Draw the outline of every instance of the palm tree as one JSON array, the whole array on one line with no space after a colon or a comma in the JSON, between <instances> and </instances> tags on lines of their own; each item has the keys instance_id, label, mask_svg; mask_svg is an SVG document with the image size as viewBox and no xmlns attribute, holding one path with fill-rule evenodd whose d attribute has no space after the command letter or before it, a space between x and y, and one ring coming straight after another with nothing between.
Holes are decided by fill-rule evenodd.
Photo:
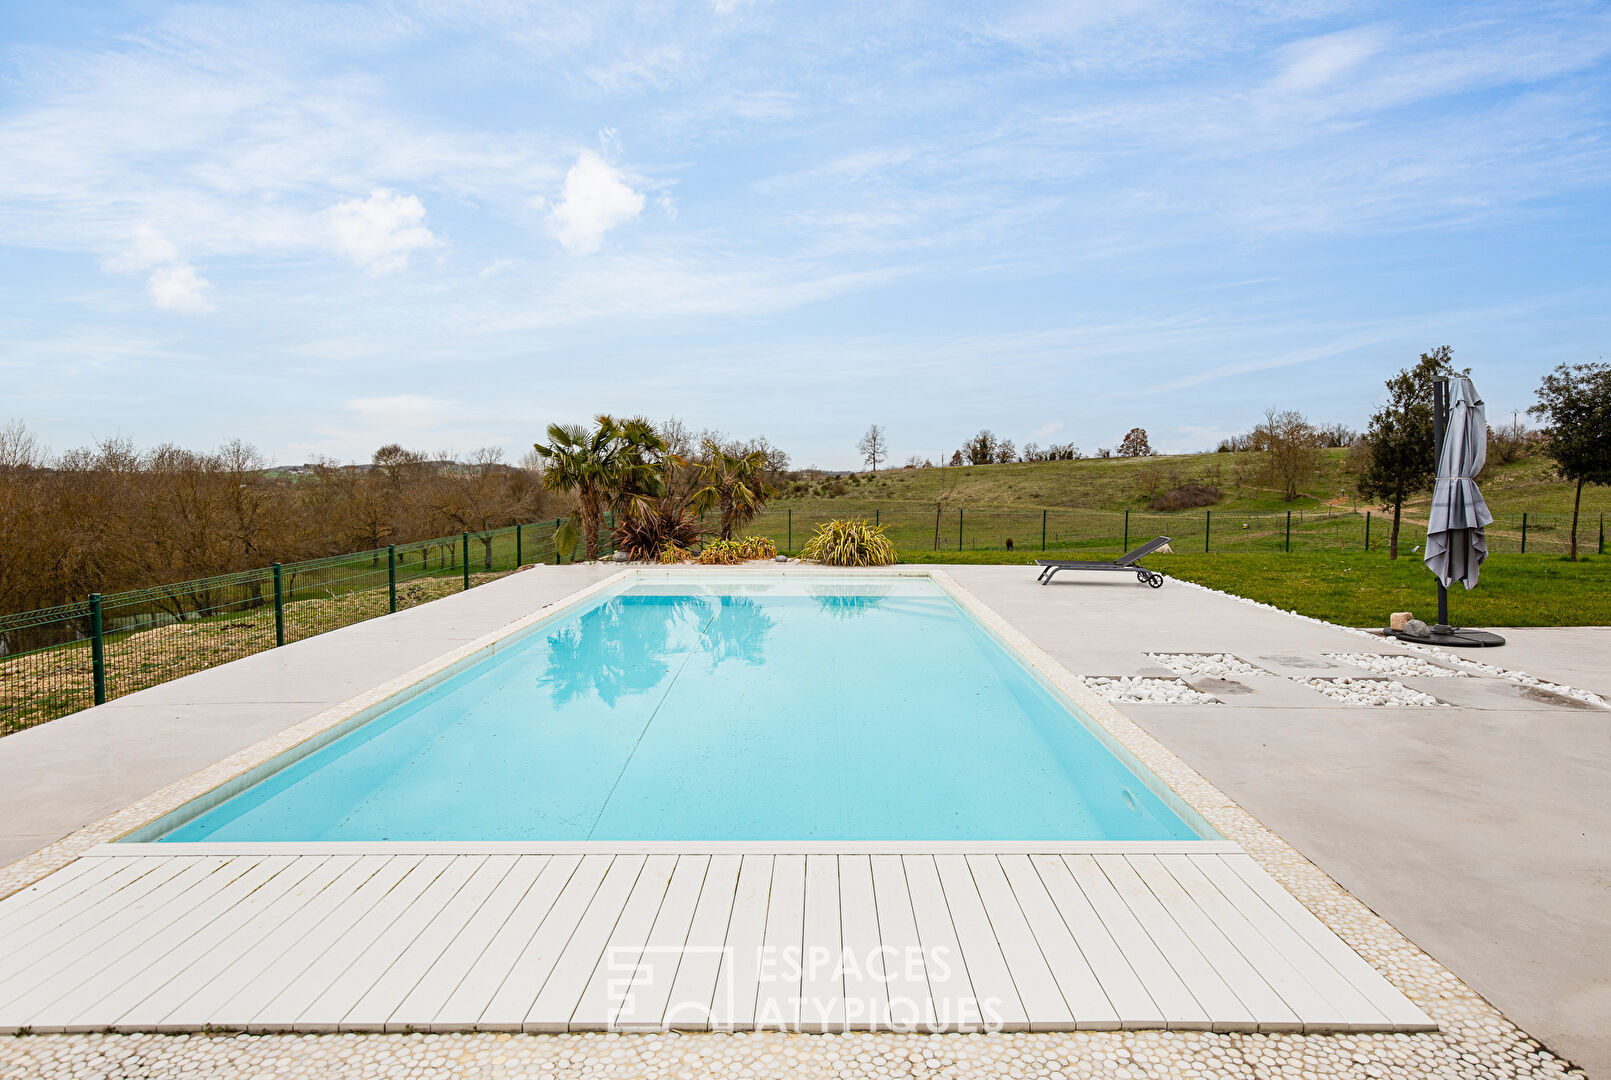
<instances>
[{"instance_id":1,"label":"palm tree","mask_svg":"<svg viewBox=\"0 0 1611 1080\"><path fill-rule=\"evenodd\" d=\"M646 421L635 419L619 421L608 415L599 415L593 432L579 425L552 424L547 428L548 444L533 444L544 464L543 485L548 490L571 493L577 510L556 532L556 547L562 552L573 550L579 537L584 540L587 559L599 557L599 533L605 508L631 514L664 492L663 466L658 459L667 446Z\"/></svg>"},{"instance_id":2,"label":"palm tree","mask_svg":"<svg viewBox=\"0 0 1611 1080\"><path fill-rule=\"evenodd\" d=\"M695 464L698 474L698 486L691 498L691 509L701 515L713 508L719 508L720 535L723 540L730 539L734 530L743 526L755 517L770 499L778 494L778 489L763 478L768 458L763 449L746 454L729 454L715 441L707 438L703 445L707 460Z\"/></svg>"}]
</instances>

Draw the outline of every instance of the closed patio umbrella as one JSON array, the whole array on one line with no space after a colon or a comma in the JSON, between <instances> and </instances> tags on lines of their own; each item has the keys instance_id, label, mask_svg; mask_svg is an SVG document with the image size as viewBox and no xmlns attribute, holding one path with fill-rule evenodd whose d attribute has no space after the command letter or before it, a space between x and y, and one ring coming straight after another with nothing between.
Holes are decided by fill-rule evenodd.
<instances>
[{"instance_id":1,"label":"closed patio umbrella","mask_svg":"<svg viewBox=\"0 0 1611 1080\"><path fill-rule=\"evenodd\" d=\"M1494 520L1474 479L1485 465L1487 430L1484 405L1469 377L1456 376L1436 382L1434 397L1437 473L1429 515L1425 562L1438 581L1438 624L1423 635L1399 633L1403 639L1442 645L1483 647L1505 644L1503 637L1482 631L1454 628L1448 624L1447 589L1457 579L1469 590L1478 584L1480 568L1488 553L1484 530Z\"/></svg>"}]
</instances>

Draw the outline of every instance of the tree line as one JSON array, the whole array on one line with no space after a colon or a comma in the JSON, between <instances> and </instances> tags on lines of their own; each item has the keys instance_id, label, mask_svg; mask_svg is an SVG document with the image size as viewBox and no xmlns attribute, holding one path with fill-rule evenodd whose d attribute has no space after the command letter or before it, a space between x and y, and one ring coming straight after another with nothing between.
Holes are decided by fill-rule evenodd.
<instances>
[{"instance_id":1,"label":"tree line","mask_svg":"<svg viewBox=\"0 0 1611 1080\"><path fill-rule=\"evenodd\" d=\"M114 438L56 455L46 452L22 424L0 425L0 612L20 611L80 600L89 592L133 589L466 532L479 539L490 557L490 530L554 514L557 501L541 489L538 474L528 466L507 464L498 449L479 449L461 461L389 444L376 450L367 466L321 461L288 470L272 470L262 452L237 439L206 453L167 444L140 451L128 439ZM441 551L420 553L422 559L450 557L445 545Z\"/></svg>"}]
</instances>

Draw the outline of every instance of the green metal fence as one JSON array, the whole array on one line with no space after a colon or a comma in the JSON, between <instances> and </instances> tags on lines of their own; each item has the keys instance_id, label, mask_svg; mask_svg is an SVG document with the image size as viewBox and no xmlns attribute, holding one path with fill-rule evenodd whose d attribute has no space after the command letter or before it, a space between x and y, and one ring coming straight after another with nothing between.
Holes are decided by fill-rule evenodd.
<instances>
[{"instance_id":1,"label":"green metal fence","mask_svg":"<svg viewBox=\"0 0 1611 1080\"><path fill-rule=\"evenodd\" d=\"M899 551L1004 551L1010 546L1015 551L1124 552L1157 535L1170 535L1174 552L1385 550L1391 534L1391 516L1377 511L1344 508L1247 513L1214 509L1168 513L1037 508L988 508L866 501L850 497L802 506L769 508L742 531L771 538L782 551L798 551L819 524L834 518L861 518L880 524ZM1563 554L1569 550L1570 513L1522 513L1501 515L1486 532L1490 551ZM1579 552L1603 551L1603 519L1585 517L1579 524ZM1406 515L1401 525L1400 552L1408 552L1424 541L1425 520Z\"/></svg>"},{"instance_id":2,"label":"green metal fence","mask_svg":"<svg viewBox=\"0 0 1611 1080\"><path fill-rule=\"evenodd\" d=\"M525 564L574 560L581 551L558 552L554 543L559 520L467 533L119 593L95 594L72 604L0 617L0 736L209 667L442 597L500 577ZM613 550L607 534L600 539L606 552Z\"/></svg>"}]
</instances>

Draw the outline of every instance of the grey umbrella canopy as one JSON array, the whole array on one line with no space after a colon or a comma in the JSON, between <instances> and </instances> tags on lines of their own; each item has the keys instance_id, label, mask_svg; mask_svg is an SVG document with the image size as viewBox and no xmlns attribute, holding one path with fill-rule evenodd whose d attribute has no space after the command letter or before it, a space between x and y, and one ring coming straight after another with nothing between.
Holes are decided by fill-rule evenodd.
<instances>
[{"instance_id":1,"label":"grey umbrella canopy","mask_svg":"<svg viewBox=\"0 0 1611 1080\"><path fill-rule=\"evenodd\" d=\"M1484 528L1494 520L1474 480L1485 464L1487 433L1484 405L1469 377L1457 376L1448 379L1448 414L1429 516L1425 563L1445 588L1458 579L1468 590L1477 585L1480 565L1488 554Z\"/></svg>"}]
</instances>

